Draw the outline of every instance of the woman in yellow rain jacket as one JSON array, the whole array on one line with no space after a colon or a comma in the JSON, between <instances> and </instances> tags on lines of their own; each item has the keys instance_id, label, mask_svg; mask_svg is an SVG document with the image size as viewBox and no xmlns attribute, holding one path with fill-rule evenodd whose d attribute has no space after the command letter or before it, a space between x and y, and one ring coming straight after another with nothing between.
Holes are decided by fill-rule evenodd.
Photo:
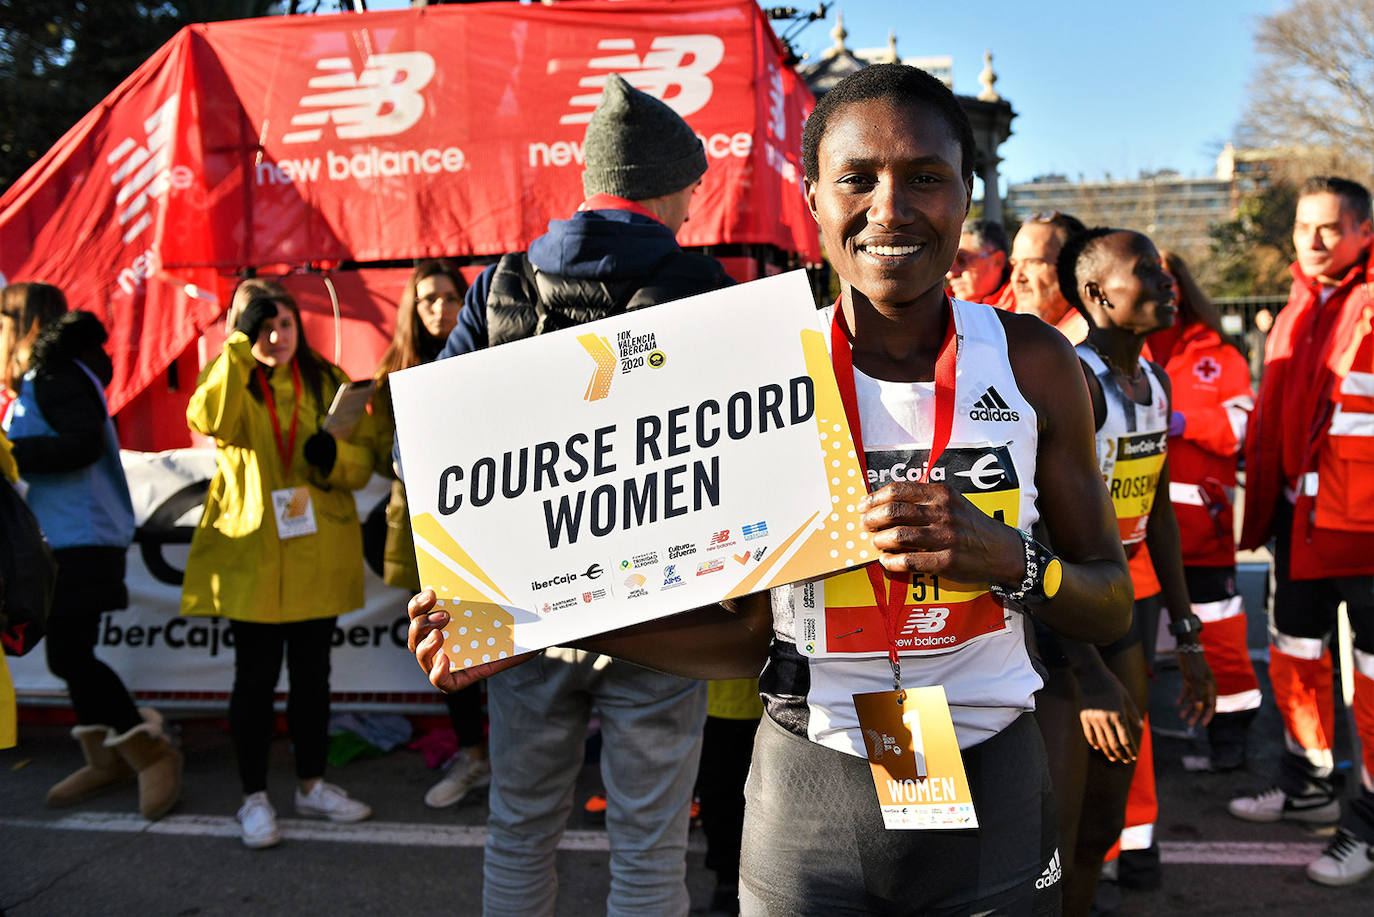
<instances>
[{"instance_id":1,"label":"woman in yellow rain jacket","mask_svg":"<svg viewBox=\"0 0 1374 917\"><path fill-rule=\"evenodd\" d=\"M280 842L275 810L266 796L268 749L272 736L274 691L285 652L290 685L287 712L299 783L295 795L296 813L348 823L368 818L372 810L323 779L330 700L329 655L336 616L364 604L361 535L352 491L367 484L379 446L371 417L365 414L349 437L339 437L321 429L334 392L348 377L309 348L302 331L298 306L284 288L270 280L248 279L237 288L229 316L233 329L220 356L203 372L186 412L191 429L216 438L217 468L187 561L181 613L228 617L235 648L235 674L229 714L245 802L238 812L244 844L254 849Z\"/></svg>"}]
</instances>

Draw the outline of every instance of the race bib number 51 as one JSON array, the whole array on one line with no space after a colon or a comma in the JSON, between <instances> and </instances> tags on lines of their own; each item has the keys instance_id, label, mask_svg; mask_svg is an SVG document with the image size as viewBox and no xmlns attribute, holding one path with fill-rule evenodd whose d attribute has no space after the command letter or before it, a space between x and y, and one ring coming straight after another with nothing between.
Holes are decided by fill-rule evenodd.
<instances>
[{"instance_id":1,"label":"race bib number 51","mask_svg":"<svg viewBox=\"0 0 1374 917\"><path fill-rule=\"evenodd\" d=\"M1010 625L1002 603L990 594L986 583L965 583L928 573L913 574L903 604L909 607L895 634L896 649L903 654L933 654L950 652L973 640L1003 632ZM888 651L887 632L866 571L855 569L795 587L801 651L809 656L885 656ZM931 483L944 483L963 495L985 514L1014 527L1019 523L1020 485L1007 446L979 445L946 448L930 476ZM887 450L867 452L870 485L875 490L892 481L917 480L923 469L927 450Z\"/></svg>"}]
</instances>

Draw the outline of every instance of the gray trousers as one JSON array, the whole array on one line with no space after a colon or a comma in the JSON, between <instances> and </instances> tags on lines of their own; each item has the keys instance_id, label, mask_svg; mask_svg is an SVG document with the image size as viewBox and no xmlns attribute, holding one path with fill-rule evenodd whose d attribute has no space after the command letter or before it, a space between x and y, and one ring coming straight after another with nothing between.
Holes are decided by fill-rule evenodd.
<instances>
[{"instance_id":1,"label":"gray trousers","mask_svg":"<svg viewBox=\"0 0 1374 917\"><path fill-rule=\"evenodd\" d=\"M491 775L489 833L484 862L483 914L489 917L553 915L557 893L556 851L574 802L574 786L583 762L583 743L593 709L600 716L602 737L601 773L607 796L606 824L611 846L608 915L687 915L690 906L685 881L689 812L698 765L707 704L705 683L660 673L608 657L555 647L524 664L491 677L488 682Z\"/></svg>"}]
</instances>

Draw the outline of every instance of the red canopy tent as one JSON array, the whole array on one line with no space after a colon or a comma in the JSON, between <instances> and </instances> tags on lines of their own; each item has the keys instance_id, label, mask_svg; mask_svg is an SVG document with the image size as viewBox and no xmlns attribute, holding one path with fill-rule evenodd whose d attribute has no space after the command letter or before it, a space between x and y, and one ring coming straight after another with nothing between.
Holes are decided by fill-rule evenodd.
<instances>
[{"instance_id":1,"label":"red canopy tent","mask_svg":"<svg viewBox=\"0 0 1374 917\"><path fill-rule=\"evenodd\" d=\"M152 449L187 443L181 412L198 368L218 346L218 324L238 273L310 269L286 278L302 305L311 342L357 377L369 375L388 337L409 258L434 256L479 258L521 249L581 201L582 135L607 73L616 72L675 107L703 138L711 165L680 238L685 246L712 246L740 280L764 269L741 256L766 250L809 263L819 262L819 244L801 192L800 130L814 99L784 60L781 46L754 0L575 1L550 6L491 3L345 15L281 17L193 26L180 32L69 132L0 199L0 270L8 281L43 280L63 287L72 305L99 313L110 329L115 375L108 394L127 448Z\"/></svg>"}]
</instances>

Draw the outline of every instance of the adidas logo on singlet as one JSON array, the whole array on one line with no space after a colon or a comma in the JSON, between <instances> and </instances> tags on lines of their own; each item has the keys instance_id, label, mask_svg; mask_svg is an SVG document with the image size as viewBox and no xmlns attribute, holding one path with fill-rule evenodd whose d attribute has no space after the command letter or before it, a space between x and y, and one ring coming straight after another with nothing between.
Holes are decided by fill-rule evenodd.
<instances>
[{"instance_id":1,"label":"adidas logo on singlet","mask_svg":"<svg viewBox=\"0 0 1374 917\"><path fill-rule=\"evenodd\" d=\"M1059 850L1056 848L1048 864L1034 884L1037 889L1043 889L1051 887L1060 881L1062 873Z\"/></svg>"},{"instance_id":2,"label":"adidas logo on singlet","mask_svg":"<svg viewBox=\"0 0 1374 917\"><path fill-rule=\"evenodd\" d=\"M1016 421L1020 419L1019 413L1011 409L994 387L990 386L975 404L969 415L970 419L975 420L1003 422Z\"/></svg>"}]
</instances>

